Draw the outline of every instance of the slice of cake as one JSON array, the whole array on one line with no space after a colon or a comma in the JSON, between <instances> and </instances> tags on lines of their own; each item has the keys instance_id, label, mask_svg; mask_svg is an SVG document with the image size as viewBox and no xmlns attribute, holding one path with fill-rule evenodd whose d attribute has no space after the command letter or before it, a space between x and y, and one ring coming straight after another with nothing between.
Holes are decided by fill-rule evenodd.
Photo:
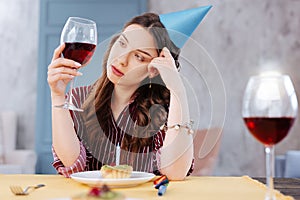
<instances>
[{"instance_id":1,"label":"slice of cake","mask_svg":"<svg viewBox=\"0 0 300 200\"><path fill-rule=\"evenodd\" d=\"M132 166L126 165L116 165L118 166L103 165L101 168L100 172L103 178L113 178L117 179L124 178L129 178L131 175L133 170Z\"/></svg>"}]
</instances>

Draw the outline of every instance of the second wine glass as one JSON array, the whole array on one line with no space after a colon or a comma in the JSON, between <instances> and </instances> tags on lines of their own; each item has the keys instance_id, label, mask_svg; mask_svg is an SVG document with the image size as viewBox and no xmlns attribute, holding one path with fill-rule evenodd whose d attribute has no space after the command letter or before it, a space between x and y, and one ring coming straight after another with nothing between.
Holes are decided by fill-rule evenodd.
<instances>
[{"instance_id":1,"label":"second wine glass","mask_svg":"<svg viewBox=\"0 0 300 200\"><path fill-rule=\"evenodd\" d=\"M96 47L97 43L97 30L96 23L93 21L88 19L77 17L69 17L63 29L61 34L61 38L60 43L65 43L65 47L62 53L64 58L70 59L75 61L79 63L83 66L87 65L91 59ZM69 92L66 100L64 104L58 107L66 109L77 111L84 111L81 109L74 105L72 92L74 83L74 78L70 81Z\"/></svg>"},{"instance_id":2,"label":"second wine glass","mask_svg":"<svg viewBox=\"0 0 300 200\"><path fill-rule=\"evenodd\" d=\"M245 91L243 103L242 114L247 127L251 134L260 142L265 145L266 163L266 174L267 192L264 200L275 200L276 198L273 191L274 163L274 146L284 138L285 138L294 122L297 114L297 110L298 106L296 94L291 80L288 75L262 75L260 76L252 76L249 80Z\"/></svg>"}]
</instances>

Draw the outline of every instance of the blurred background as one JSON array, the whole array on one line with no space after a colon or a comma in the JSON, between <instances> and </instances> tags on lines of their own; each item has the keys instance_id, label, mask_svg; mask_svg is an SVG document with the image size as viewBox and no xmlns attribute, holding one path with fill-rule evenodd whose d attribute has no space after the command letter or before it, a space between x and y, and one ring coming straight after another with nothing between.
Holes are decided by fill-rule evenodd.
<instances>
[{"instance_id":1,"label":"blurred background","mask_svg":"<svg viewBox=\"0 0 300 200\"><path fill-rule=\"evenodd\" d=\"M215 108L212 115L211 110L206 110L207 90L201 92L203 88L195 82L191 83L200 96L197 101L201 115L193 113L199 122L199 129L209 128L211 124L207 123L213 114L218 119L213 126L221 126L222 132L219 152L211 175L239 175L264 176L264 147L250 135L245 126L241 114L241 107L244 90L249 77L270 70L290 75L298 95L300 91L300 74L298 69L300 64L300 0L255 0L251 1L241 0L208 1L202 0L182 0L178 1L170 0L98 0L18 0L10 1L0 0L0 58L1 62L0 71L0 111L2 118L0 125L0 130L5 128L16 134L14 141L16 145L13 149L31 151L36 154L36 173L55 173L51 165L52 158L51 151L51 109L49 91L46 79L47 75L47 68L52 56L52 52L59 44L60 32L68 16L74 15L88 17L97 21L99 32L99 37L104 40L121 29L122 25L133 16L150 11L160 14L207 5L213 6L182 51L184 58L197 57L197 53L204 54L210 58L208 66L213 67L215 71L210 71L211 67L201 71L202 83L204 78L209 85L205 87L213 91L214 104ZM300 150L300 130L299 119L296 119L294 125L286 138L274 148L277 155L284 154L287 150ZM193 66L205 66L201 59L193 59ZM2 148L0 156L10 149L2 143ZM184 71L186 79L194 74L188 70ZM2 137L0 142L6 140ZM215 84L212 80L218 80Z\"/></svg>"}]
</instances>

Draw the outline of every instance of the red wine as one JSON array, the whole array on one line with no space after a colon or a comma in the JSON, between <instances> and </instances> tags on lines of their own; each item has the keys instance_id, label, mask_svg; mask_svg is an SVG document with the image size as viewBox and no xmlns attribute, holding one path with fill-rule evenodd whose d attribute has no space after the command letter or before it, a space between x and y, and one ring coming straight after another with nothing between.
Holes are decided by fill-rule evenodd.
<instances>
[{"instance_id":1,"label":"red wine","mask_svg":"<svg viewBox=\"0 0 300 200\"><path fill-rule=\"evenodd\" d=\"M250 117L248 118L244 118L244 120L249 130L253 136L261 142L266 145L271 145L275 144L279 142L287 135L290 128L293 125L295 118L289 117Z\"/></svg>"},{"instance_id":2,"label":"red wine","mask_svg":"<svg viewBox=\"0 0 300 200\"><path fill-rule=\"evenodd\" d=\"M70 43L66 42L65 45L65 47L62 53L63 53L64 58L71 59L83 65L85 65L91 58L95 50L96 45L88 43L82 43L78 42Z\"/></svg>"}]
</instances>

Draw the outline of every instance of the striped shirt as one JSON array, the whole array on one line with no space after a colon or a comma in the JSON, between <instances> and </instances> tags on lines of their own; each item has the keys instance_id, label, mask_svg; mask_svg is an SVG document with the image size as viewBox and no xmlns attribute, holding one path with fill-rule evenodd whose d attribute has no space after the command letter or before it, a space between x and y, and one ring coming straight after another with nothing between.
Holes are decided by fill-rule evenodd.
<instances>
[{"instance_id":1,"label":"striped shirt","mask_svg":"<svg viewBox=\"0 0 300 200\"><path fill-rule=\"evenodd\" d=\"M67 177L76 172L96 170L100 170L103 164L115 165L116 157L116 148L118 144L122 144L125 134L129 134L132 127L137 124L131 119L130 113L136 108L130 106L132 102L124 108L117 120L114 119L111 113L110 121L111 127L109 127L109 131L104 132L91 139L85 131L84 120L79 112L70 111L73 121L75 130L79 140L80 140L80 154L74 163L70 167L65 167L55 152L55 150L52 146L52 151L54 159L53 166L59 174L61 174ZM135 153L132 153L130 143L127 151L121 149L121 152L123 164L129 164L133 166L134 171L138 171L151 172L157 175L160 175L160 149L163 145L165 135L165 131L158 130L153 133L152 138L152 144L146 146L144 145L140 147ZM91 86L85 86L83 87L75 88L73 91L73 104L80 108L91 90ZM194 161L187 175L189 175L193 170ZM88 141L93 141L92 143Z\"/></svg>"}]
</instances>

